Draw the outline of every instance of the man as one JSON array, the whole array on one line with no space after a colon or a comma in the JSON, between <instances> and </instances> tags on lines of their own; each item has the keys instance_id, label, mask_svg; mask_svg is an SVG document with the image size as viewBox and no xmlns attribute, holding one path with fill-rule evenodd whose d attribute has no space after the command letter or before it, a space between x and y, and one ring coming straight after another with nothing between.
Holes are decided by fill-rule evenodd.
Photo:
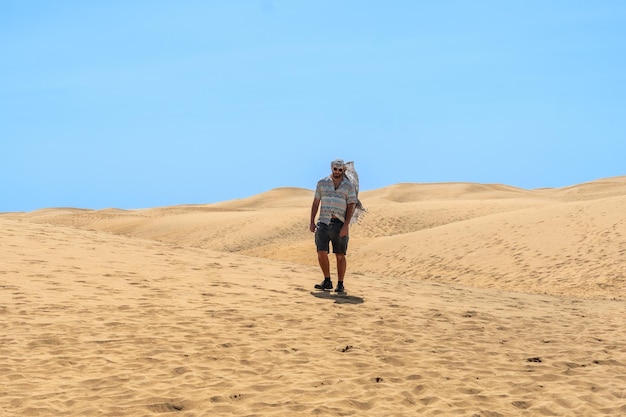
<instances>
[{"instance_id":1,"label":"man","mask_svg":"<svg viewBox=\"0 0 626 417\"><path fill-rule=\"evenodd\" d=\"M338 159L331 162L331 175L318 181L311 210L310 231L315 233L315 240L319 264L324 275L324 281L320 284L316 284L315 288L324 290L333 288L330 271L329 251L331 242L336 257L338 282L335 292L345 292L344 279L347 266L346 255L349 236L349 227L357 202L357 193L355 187L345 175L346 165L343 160ZM316 224L315 218L321 205L320 215Z\"/></svg>"}]
</instances>

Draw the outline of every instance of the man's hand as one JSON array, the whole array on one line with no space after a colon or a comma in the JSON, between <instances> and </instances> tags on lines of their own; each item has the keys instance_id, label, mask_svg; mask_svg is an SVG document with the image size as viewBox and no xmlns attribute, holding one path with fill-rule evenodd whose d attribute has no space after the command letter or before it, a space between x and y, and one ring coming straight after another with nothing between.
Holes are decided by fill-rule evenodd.
<instances>
[{"instance_id":1,"label":"man's hand","mask_svg":"<svg viewBox=\"0 0 626 417\"><path fill-rule=\"evenodd\" d=\"M310 225L310 231L314 233L316 230L316 226L314 222L311 222Z\"/></svg>"},{"instance_id":2,"label":"man's hand","mask_svg":"<svg viewBox=\"0 0 626 417\"><path fill-rule=\"evenodd\" d=\"M340 237L344 237L348 236L349 231L349 227L347 223L344 223L344 224L341 229L340 233Z\"/></svg>"}]
</instances>

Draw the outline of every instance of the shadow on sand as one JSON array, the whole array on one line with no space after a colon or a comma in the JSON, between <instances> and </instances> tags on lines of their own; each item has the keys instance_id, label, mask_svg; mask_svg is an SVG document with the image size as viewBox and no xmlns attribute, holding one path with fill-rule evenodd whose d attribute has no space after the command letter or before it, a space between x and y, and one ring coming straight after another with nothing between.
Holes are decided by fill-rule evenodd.
<instances>
[{"instance_id":1,"label":"shadow on sand","mask_svg":"<svg viewBox=\"0 0 626 417\"><path fill-rule=\"evenodd\" d=\"M317 298L333 300L338 304L360 304L364 302L363 298L355 296L327 291L311 291L312 295Z\"/></svg>"}]
</instances>

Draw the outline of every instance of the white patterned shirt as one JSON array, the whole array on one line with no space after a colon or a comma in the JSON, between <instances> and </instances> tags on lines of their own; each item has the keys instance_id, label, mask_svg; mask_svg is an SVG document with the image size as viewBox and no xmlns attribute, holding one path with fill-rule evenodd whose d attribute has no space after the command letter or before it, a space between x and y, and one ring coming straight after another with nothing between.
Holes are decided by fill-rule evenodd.
<instances>
[{"instance_id":1,"label":"white patterned shirt","mask_svg":"<svg viewBox=\"0 0 626 417\"><path fill-rule=\"evenodd\" d=\"M321 201L320 205L321 207L318 221L325 224L330 224L331 217L335 217L345 223L345 217L348 204L357 204L357 196L355 187L347 178L343 177L342 181L336 190L334 184L332 177L329 176L318 181L314 198Z\"/></svg>"}]
</instances>

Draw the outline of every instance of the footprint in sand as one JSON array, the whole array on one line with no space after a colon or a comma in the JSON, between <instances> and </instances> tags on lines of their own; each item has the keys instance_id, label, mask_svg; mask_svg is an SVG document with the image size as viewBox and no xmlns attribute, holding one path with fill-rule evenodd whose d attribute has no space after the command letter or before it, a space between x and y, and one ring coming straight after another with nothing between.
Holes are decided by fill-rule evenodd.
<instances>
[{"instance_id":1,"label":"footprint in sand","mask_svg":"<svg viewBox=\"0 0 626 417\"><path fill-rule=\"evenodd\" d=\"M161 403L148 405L148 409L154 412L160 413L179 412L184 410L183 404L166 402L167 403Z\"/></svg>"}]
</instances>

